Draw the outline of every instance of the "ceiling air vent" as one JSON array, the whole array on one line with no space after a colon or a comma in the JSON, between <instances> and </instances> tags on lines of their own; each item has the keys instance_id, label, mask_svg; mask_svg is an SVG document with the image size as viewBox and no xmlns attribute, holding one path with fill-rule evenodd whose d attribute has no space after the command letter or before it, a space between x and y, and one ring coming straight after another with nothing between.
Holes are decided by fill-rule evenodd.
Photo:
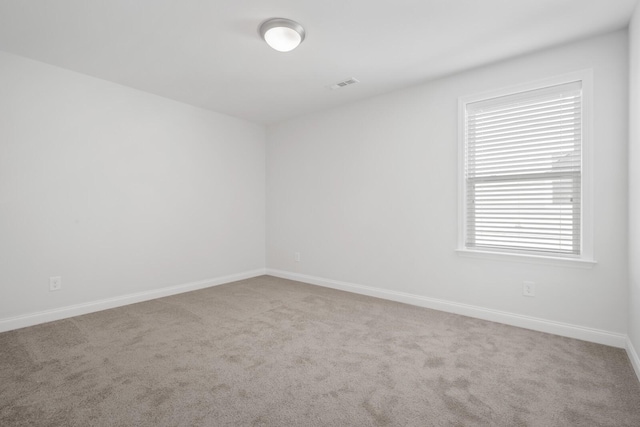
<instances>
[{"instance_id":1,"label":"ceiling air vent","mask_svg":"<svg viewBox=\"0 0 640 427\"><path fill-rule=\"evenodd\" d=\"M359 83L359 79L358 81L357 79L352 77L348 79L334 84L329 86L329 88L333 90L342 88L351 85Z\"/></svg>"}]
</instances>

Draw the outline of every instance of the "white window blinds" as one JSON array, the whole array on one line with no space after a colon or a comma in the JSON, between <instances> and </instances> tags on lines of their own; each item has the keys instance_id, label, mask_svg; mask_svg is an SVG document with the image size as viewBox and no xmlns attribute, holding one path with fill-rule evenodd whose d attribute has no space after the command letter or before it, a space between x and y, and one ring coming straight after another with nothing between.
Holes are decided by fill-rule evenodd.
<instances>
[{"instance_id":1,"label":"white window blinds","mask_svg":"<svg viewBox=\"0 0 640 427\"><path fill-rule=\"evenodd\" d=\"M549 254L581 255L581 202L582 92L581 81L570 83L466 104L465 133L465 247L470 248L522 252L541 252Z\"/></svg>"}]
</instances>

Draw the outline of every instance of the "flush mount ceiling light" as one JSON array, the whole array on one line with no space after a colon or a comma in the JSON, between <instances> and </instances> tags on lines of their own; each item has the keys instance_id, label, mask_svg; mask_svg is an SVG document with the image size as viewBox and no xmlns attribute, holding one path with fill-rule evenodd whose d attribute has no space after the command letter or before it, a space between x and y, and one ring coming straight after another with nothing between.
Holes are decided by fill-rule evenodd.
<instances>
[{"instance_id":1,"label":"flush mount ceiling light","mask_svg":"<svg viewBox=\"0 0 640 427\"><path fill-rule=\"evenodd\" d=\"M287 52L296 48L305 38L305 30L299 23L285 18L272 18L262 23L259 28L259 32L261 36L269 46L278 51L283 52Z\"/></svg>"}]
</instances>

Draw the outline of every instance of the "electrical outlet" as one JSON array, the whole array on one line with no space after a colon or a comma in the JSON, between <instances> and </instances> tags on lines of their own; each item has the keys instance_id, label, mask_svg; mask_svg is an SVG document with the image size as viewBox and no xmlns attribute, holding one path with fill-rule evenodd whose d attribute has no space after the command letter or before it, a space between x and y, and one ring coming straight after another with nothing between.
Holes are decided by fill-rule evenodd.
<instances>
[{"instance_id":1,"label":"electrical outlet","mask_svg":"<svg viewBox=\"0 0 640 427\"><path fill-rule=\"evenodd\" d=\"M61 289L62 287L62 280L60 276L56 276L54 277L50 277L49 285L49 290L52 291L57 291Z\"/></svg>"},{"instance_id":2,"label":"electrical outlet","mask_svg":"<svg viewBox=\"0 0 640 427\"><path fill-rule=\"evenodd\" d=\"M525 281L523 285L523 295L529 297L535 297L535 283L530 281Z\"/></svg>"},{"instance_id":3,"label":"electrical outlet","mask_svg":"<svg viewBox=\"0 0 640 427\"><path fill-rule=\"evenodd\" d=\"M300 257L300 252L295 252L294 257L296 262L300 262L301 256Z\"/></svg>"}]
</instances>

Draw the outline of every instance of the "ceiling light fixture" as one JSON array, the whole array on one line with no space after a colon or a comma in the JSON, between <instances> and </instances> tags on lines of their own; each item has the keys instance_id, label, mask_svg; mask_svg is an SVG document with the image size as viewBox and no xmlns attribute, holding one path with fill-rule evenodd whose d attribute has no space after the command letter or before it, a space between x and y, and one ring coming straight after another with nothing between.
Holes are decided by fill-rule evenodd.
<instances>
[{"instance_id":1,"label":"ceiling light fixture","mask_svg":"<svg viewBox=\"0 0 640 427\"><path fill-rule=\"evenodd\" d=\"M278 51L283 52L287 52L296 48L305 39L305 30L299 23L285 18L272 18L262 23L259 28L259 32L261 36L269 46Z\"/></svg>"}]
</instances>

